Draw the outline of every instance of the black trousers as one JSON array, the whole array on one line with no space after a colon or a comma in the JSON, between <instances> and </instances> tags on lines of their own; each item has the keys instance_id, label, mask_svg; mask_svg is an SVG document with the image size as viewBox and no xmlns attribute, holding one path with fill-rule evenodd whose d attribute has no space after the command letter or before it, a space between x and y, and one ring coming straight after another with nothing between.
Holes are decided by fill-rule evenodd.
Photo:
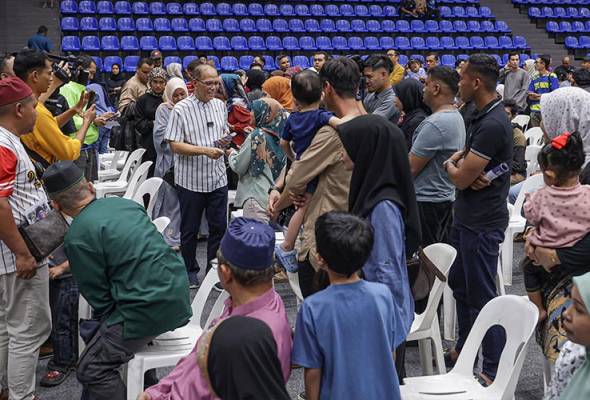
<instances>
[{"instance_id":1,"label":"black trousers","mask_svg":"<svg viewBox=\"0 0 590 400\"><path fill-rule=\"evenodd\" d=\"M453 202L449 201L443 202L418 202L418 209L420 218L422 234L422 246L425 247L431 244L440 242L447 243L448 234L452 221L452 212Z\"/></svg>"}]
</instances>

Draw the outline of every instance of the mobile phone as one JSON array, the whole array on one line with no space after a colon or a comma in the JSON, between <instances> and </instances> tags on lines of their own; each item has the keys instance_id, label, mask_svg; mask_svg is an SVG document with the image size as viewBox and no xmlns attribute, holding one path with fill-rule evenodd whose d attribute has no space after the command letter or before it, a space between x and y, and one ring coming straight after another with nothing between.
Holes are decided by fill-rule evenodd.
<instances>
[{"instance_id":1,"label":"mobile phone","mask_svg":"<svg viewBox=\"0 0 590 400\"><path fill-rule=\"evenodd\" d=\"M87 109L91 107L94 103L96 99L96 94L93 90L89 91L88 103L87 104Z\"/></svg>"},{"instance_id":2,"label":"mobile phone","mask_svg":"<svg viewBox=\"0 0 590 400\"><path fill-rule=\"evenodd\" d=\"M224 145L220 142L223 141L230 141L230 145L233 138L237 134L236 132L232 132L217 140L215 140L214 145L219 148L225 148L229 147L229 143L228 145Z\"/></svg>"}]
</instances>

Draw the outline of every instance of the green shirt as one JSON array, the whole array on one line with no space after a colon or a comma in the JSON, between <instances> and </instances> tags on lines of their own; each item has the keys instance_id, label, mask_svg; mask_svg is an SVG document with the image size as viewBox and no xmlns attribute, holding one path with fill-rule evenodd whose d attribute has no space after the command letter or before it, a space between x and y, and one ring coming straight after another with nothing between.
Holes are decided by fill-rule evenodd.
<instances>
[{"instance_id":1,"label":"green shirt","mask_svg":"<svg viewBox=\"0 0 590 400\"><path fill-rule=\"evenodd\" d=\"M70 108L74 107L78 102L83 91L87 90L85 86L75 82L71 81L69 83L61 87L60 94L65 97ZM89 127L83 144L91 145L97 142L99 134L98 128L93 122ZM76 114L73 118L76 130L80 129L83 123L83 118ZM69 135L75 139L76 133Z\"/></svg>"},{"instance_id":2,"label":"green shirt","mask_svg":"<svg viewBox=\"0 0 590 400\"><path fill-rule=\"evenodd\" d=\"M107 320L108 326L123 322L123 337L130 339L158 335L186 324L192 315L187 274L182 259L169 247L148 217L144 208L133 201L117 197L110 197L92 201L74 219L65 238L65 249L73 275L79 286L80 292L99 316L110 314Z\"/></svg>"}]
</instances>

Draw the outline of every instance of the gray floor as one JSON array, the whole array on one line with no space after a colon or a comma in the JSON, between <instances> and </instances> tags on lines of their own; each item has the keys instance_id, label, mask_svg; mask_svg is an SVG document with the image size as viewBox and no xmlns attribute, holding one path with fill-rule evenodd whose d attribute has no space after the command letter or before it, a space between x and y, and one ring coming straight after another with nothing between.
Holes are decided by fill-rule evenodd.
<instances>
[{"instance_id":1,"label":"gray floor","mask_svg":"<svg viewBox=\"0 0 590 400\"><path fill-rule=\"evenodd\" d=\"M526 360L517 386L516 395L516 400L532 400L541 399L543 394L542 373L542 355L538 346L534 342L528 345ZM43 388L38 385L38 393L42 400L67 400L79 398L81 389L74 375L72 373L62 385L52 388ZM290 322L294 324L296 313L296 301L287 284L278 284L277 289L283 298L286 306ZM420 376L421 372L417 347L409 347L406 356L406 368L409 376ZM303 374L301 369L294 369L288 384L288 390L293 399L297 398L296 394L303 390ZM515 260L515 268L513 280L513 285L506 288L508 293L521 295L525 293L521 271L516 268L517 262ZM521 260L523 253L523 245L515 242L514 259ZM40 362L37 371L37 377L39 381L44 372L47 360ZM199 261L204 257L204 243L199 244ZM163 376L167 370L158 370L159 376Z\"/></svg>"}]
</instances>

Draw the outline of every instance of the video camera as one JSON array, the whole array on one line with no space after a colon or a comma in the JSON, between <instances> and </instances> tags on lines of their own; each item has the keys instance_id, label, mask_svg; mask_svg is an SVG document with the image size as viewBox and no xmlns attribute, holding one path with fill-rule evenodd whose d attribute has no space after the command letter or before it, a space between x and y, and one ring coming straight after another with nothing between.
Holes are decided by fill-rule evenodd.
<instances>
[{"instance_id":1,"label":"video camera","mask_svg":"<svg viewBox=\"0 0 590 400\"><path fill-rule=\"evenodd\" d=\"M55 54L47 53L48 58L53 61L52 69L55 76L64 83L68 83L70 80L85 86L88 84L89 77L89 73L87 69L83 68L83 60L73 55L64 56ZM58 64L61 62L67 63L69 69L69 73Z\"/></svg>"}]
</instances>

